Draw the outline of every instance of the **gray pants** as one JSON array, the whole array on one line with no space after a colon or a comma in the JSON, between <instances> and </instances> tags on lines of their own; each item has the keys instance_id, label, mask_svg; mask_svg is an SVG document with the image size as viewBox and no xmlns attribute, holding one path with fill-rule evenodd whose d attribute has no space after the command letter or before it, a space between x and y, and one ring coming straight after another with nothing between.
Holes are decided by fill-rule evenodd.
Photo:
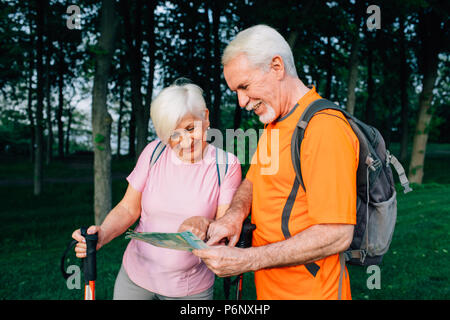
<instances>
[{"instance_id":1,"label":"gray pants","mask_svg":"<svg viewBox=\"0 0 450 320\"><path fill-rule=\"evenodd\" d=\"M116 300L212 300L213 296L214 286L212 286L206 290L197 294L188 296L180 297L169 297L158 294L147 290L135 284L128 276L122 264L118 274L115 282L113 299Z\"/></svg>"}]
</instances>

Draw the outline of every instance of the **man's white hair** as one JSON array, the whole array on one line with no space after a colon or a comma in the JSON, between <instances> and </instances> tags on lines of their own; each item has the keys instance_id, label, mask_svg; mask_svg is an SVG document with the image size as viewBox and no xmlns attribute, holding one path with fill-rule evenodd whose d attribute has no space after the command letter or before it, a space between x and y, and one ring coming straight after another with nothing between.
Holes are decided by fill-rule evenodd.
<instances>
[{"instance_id":1,"label":"man's white hair","mask_svg":"<svg viewBox=\"0 0 450 320\"><path fill-rule=\"evenodd\" d=\"M189 114L193 115L196 118L203 120L205 116L206 104L202 94L203 94L203 90L198 86L190 83L179 85L175 84L165 88L159 94L151 103L151 117L157 134L159 138L163 143L167 144L171 135L183 117Z\"/></svg>"},{"instance_id":2,"label":"man's white hair","mask_svg":"<svg viewBox=\"0 0 450 320\"><path fill-rule=\"evenodd\" d=\"M240 54L245 54L252 65L268 72L273 56L279 55L283 60L287 74L297 77L297 74L292 52L290 46L280 33L271 27L264 25L256 25L239 32L235 38L229 43L224 51L222 58L222 63L224 66L233 59Z\"/></svg>"}]
</instances>

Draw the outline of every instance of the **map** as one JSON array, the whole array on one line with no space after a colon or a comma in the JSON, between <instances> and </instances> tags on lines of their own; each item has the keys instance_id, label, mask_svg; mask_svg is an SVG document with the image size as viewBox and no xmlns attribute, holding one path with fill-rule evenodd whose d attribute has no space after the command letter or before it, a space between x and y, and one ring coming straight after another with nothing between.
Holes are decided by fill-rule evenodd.
<instances>
[{"instance_id":1,"label":"map","mask_svg":"<svg viewBox=\"0 0 450 320\"><path fill-rule=\"evenodd\" d=\"M134 239L143 241L158 247L187 251L191 251L195 249L204 249L208 247L204 242L195 235L189 231L178 233L168 233L146 232L136 232L132 230L128 230L125 237L127 239Z\"/></svg>"}]
</instances>

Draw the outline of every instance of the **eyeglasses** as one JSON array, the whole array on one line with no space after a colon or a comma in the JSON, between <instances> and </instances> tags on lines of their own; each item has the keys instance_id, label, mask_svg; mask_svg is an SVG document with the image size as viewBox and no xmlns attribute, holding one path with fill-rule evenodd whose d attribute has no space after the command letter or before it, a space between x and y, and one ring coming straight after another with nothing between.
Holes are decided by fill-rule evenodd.
<instances>
[{"instance_id":1,"label":"eyeglasses","mask_svg":"<svg viewBox=\"0 0 450 320\"><path fill-rule=\"evenodd\" d=\"M185 138L189 135L193 135L196 137L201 137L202 135L202 126L201 124L199 125L195 125L186 129L177 129L170 135L170 139L173 143L177 143L181 141L182 137L183 139Z\"/></svg>"}]
</instances>

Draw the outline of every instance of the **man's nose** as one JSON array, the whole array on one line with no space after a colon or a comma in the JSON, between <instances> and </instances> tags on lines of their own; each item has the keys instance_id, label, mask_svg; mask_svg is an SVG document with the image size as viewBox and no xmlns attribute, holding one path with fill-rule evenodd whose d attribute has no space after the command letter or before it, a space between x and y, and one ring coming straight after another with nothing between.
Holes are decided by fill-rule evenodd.
<instances>
[{"instance_id":1,"label":"man's nose","mask_svg":"<svg viewBox=\"0 0 450 320\"><path fill-rule=\"evenodd\" d=\"M243 93L238 91L237 93L238 97L238 101L241 108L243 108L247 106L247 105L250 101L249 97Z\"/></svg>"}]
</instances>

